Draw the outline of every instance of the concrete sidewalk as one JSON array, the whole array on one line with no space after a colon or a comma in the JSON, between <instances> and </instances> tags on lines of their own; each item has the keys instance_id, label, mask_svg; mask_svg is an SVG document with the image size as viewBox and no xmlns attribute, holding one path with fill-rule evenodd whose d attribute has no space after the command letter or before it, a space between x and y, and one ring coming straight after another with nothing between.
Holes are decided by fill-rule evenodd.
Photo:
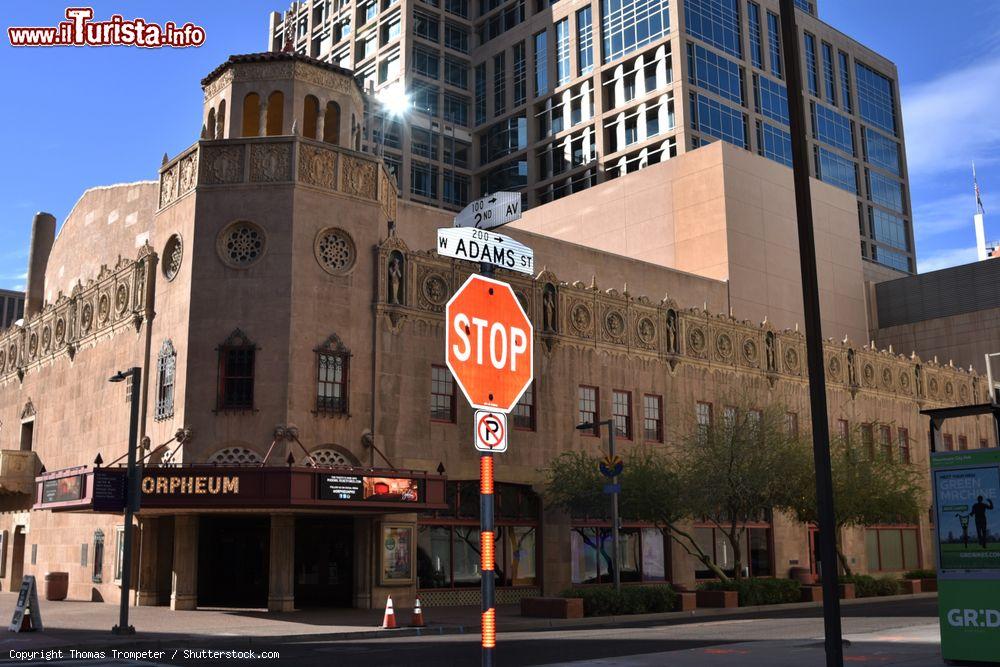
<instances>
[{"instance_id":1,"label":"concrete sidewalk","mask_svg":"<svg viewBox=\"0 0 1000 667\"><path fill-rule=\"evenodd\" d=\"M411 609L396 609L398 629L381 630L382 610L336 609L301 610L292 612L268 612L264 610L202 609L195 611L173 611L166 607L132 607L129 620L138 632L132 636L113 636L109 630L118 622L118 606L113 604L77 601L42 601L41 608L44 632L8 633L0 639L0 649L34 650L94 646L197 647L209 642L236 647L265 646L270 642L296 637L309 641L365 639L425 635L478 633L480 618L478 606L424 608L425 628L409 628ZM820 607L820 602L733 609L700 609L696 611L574 619L544 619L520 617L517 604L498 607L498 630L502 632L527 632L564 629L669 624L692 619L748 615ZM867 603L935 597L931 594L842 601L843 606L863 605ZM4 623L12 615L17 595L12 593L0 593L0 609Z\"/></svg>"}]
</instances>

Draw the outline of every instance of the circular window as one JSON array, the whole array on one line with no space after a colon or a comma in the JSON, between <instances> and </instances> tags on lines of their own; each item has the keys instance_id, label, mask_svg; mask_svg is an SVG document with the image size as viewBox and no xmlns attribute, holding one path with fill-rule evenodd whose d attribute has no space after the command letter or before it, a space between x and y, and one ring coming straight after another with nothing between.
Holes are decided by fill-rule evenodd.
<instances>
[{"instance_id":1,"label":"circular window","mask_svg":"<svg viewBox=\"0 0 1000 667\"><path fill-rule=\"evenodd\" d=\"M172 281L178 273L182 263L183 255L183 246L182 241L179 235L175 234L168 238L163 251L163 275L168 281Z\"/></svg>"},{"instance_id":2,"label":"circular window","mask_svg":"<svg viewBox=\"0 0 1000 667\"><path fill-rule=\"evenodd\" d=\"M227 264L235 268L245 268L250 266L263 255L265 247L265 236L263 230L255 224L245 221L240 221L232 224L223 230L218 239L218 251L221 259Z\"/></svg>"},{"instance_id":3,"label":"circular window","mask_svg":"<svg viewBox=\"0 0 1000 667\"><path fill-rule=\"evenodd\" d=\"M349 271L353 266L356 256L356 249L353 241L347 232L338 228L328 228L318 233L314 246L314 251L318 262L325 271L332 274L340 274Z\"/></svg>"}]
</instances>

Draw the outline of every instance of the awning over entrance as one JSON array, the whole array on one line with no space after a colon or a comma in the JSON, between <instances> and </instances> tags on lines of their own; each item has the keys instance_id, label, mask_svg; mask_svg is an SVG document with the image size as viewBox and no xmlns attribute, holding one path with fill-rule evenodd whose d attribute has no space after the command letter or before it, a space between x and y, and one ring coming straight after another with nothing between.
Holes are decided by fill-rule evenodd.
<instances>
[{"instance_id":1,"label":"awning over entrance","mask_svg":"<svg viewBox=\"0 0 1000 667\"><path fill-rule=\"evenodd\" d=\"M445 499L446 477L419 471L374 468L246 466L193 464L166 466L148 466L141 469L141 509L281 509L292 508L311 509L338 508L379 511L417 511L448 508ZM35 478L35 502L32 509L123 512L126 496L126 469L122 467L106 468L82 466L43 474Z\"/></svg>"}]
</instances>

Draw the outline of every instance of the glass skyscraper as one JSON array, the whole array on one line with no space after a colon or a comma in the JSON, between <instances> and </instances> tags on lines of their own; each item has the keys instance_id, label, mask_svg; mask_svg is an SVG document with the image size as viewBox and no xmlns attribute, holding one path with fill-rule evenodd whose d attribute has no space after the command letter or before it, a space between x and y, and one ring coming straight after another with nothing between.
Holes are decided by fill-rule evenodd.
<instances>
[{"instance_id":1,"label":"glass skyscraper","mask_svg":"<svg viewBox=\"0 0 1000 667\"><path fill-rule=\"evenodd\" d=\"M777 0L593 0L586 2L526 0L307 0L271 17L269 48L290 49L353 69L364 87L374 92L395 86L409 94L413 105L404 120L381 118L374 103L364 131L369 147L382 153L397 179L403 197L455 210L486 191L520 189L527 206L537 206L721 139L786 166L792 163ZM896 69L893 63L819 20L816 1L797 0L812 175L857 197L862 256L873 264L909 273L914 270L913 236Z\"/></svg>"}]
</instances>

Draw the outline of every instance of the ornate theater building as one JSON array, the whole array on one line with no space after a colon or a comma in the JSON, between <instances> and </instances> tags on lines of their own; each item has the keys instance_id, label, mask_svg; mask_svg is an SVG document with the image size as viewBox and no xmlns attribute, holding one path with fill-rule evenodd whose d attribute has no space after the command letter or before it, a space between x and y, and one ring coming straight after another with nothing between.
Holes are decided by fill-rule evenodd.
<instances>
[{"instance_id":1,"label":"ornate theater building","mask_svg":"<svg viewBox=\"0 0 1000 667\"><path fill-rule=\"evenodd\" d=\"M136 517L133 599L139 605L264 607L281 611L309 605L379 607L390 593L400 605L478 603L478 458L472 443L471 413L444 364L443 305L471 268L435 255L434 229L452 224L450 213L398 197L396 181L366 145L363 94L349 71L301 56L270 53L232 57L202 81L205 101L201 139L159 168L158 180L99 187L85 191L58 231L53 216L38 213L34 221L24 321L0 333L0 574L3 590L17 589L22 575L67 572L71 599L117 601L123 566L123 500L131 386L108 382L120 370L140 367L141 506ZM601 451L601 439L573 428L580 421L613 414L628 445L662 446L679 437L691 420L721 419L734 389L787 406L790 426L809 428L804 339L794 325L801 308L794 280L758 290L754 281L799 261L779 226L794 220L788 168L718 143L529 211L514 236L535 250L537 276L505 274L536 327L535 382L513 412L510 451L496 457L499 602L608 580L591 546L609 527L547 508L541 486L545 466L563 450ZM827 332L828 391L833 429L870 428L873 441L924 469L928 464L927 425L919 409L986 401L985 383L974 373L846 340L866 335L855 198L815 181ZM934 564L926 515L919 523L847 531L841 537L857 571L895 571ZM614 254L555 237L631 219L602 212L600 204L631 197L652 212L638 246L659 248L655 214L670 213L675 259L641 257L630 247ZM625 521L623 580L693 583L705 573L655 528ZM810 527L775 513L750 527L746 549L754 576L788 576L789 567L813 567ZM946 441L994 444L988 420L950 421ZM756 256L734 231L756 211L766 235ZM723 241L683 246L684 224L723 230ZM698 207L696 223L684 223L684 196L722 202ZM710 526L692 525L709 554L723 547ZM674 195L648 194L663 185Z\"/></svg>"}]
</instances>

